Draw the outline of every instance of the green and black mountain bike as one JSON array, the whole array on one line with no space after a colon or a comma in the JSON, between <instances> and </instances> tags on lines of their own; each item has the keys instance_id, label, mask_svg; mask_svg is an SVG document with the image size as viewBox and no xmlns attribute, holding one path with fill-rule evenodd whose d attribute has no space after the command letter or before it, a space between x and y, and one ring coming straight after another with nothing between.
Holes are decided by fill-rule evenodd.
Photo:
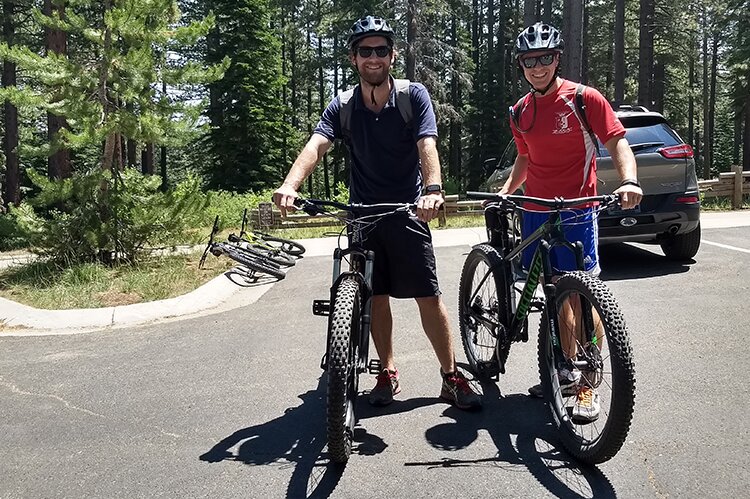
<instances>
[{"instance_id":1,"label":"green and black mountain bike","mask_svg":"<svg viewBox=\"0 0 750 499\"><path fill-rule=\"evenodd\" d=\"M485 217L488 241L473 248L463 266L459 289L459 318L462 341L469 364L477 377L497 380L500 374L504 374L511 345L515 342L528 340L528 317L531 312L541 312L538 342L538 363L543 393L564 448L581 461L593 464L609 460L619 451L626 439L633 415L635 395L635 372L632 349L626 324L617 302L608 288L600 279L584 271L583 247L580 242L569 242L565 239L561 213L572 212L565 224L575 223L579 213L578 206L595 204L594 215L617 204L619 197L611 195L571 199L544 199L522 196L469 192L468 198L486 200ZM577 370L581 375L580 383L598 392L600 407L599 416L594 420L576 419L573 409L578 394L562 388L558 372L563 369ZM524 201L549 208L549 220L523 240L519 233ZM574 253L580 270L556 275L550 262L550 250L562 245ZM539 242L527 274L520 265L522 251L535 241ZM540 284L543 292L540 296L536 291Z\"/></svg>"}]
</instances>

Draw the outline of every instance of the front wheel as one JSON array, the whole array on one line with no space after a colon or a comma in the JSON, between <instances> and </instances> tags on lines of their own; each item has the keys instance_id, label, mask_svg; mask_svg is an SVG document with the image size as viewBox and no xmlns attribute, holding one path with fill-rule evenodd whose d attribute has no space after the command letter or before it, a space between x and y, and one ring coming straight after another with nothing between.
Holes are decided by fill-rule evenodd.
<instances>
[{"instance_id":1,"label":"front wheel","mask_svg":"<svg viewBox=\"0 0 750 499\"><path fill-rule=\"evenodd\" d=\"M509 300L510 287L506 282L505 275L508 275L509 267L495 248L487 244L482 244L473 248L467 257L462 270L459 287L459 318L460 332L464 350L472 372L478 377L488 379L496 377L502 368L497 352L499 343L503 365L509 351L502 346L509 345L507 338L511 318Z\"/></svg>"},{"instance_id":2,"label":"front wheel","mask_svg":"<svg viewBox=\"0 0 750 499\"><path fill-rule=\"evenodd\" d=\"M269 246L276 248L289 255L298 257L302 255L306 250L304 246L298 242L265 234L258 234L261 238L263 242Z\"/></svg>"},{"instance_id":3,"label":"front wheel","mask_svg":"<svg viewBox=\"0 0 750 499\"><path fill-rule=\"evenodd\" d=\"M634 409L635 389L635 372L632 349L626 325L617 303L605 284L597 278L579 271L564 274L556 283L556 295L554 303L547 303L541 318L539 340L539 370L544 394L565 449L582 462L596 465L609 460L620 450L628 434ZM579 382L572 384L561 383L560 372L565 369L572 370L574 379L578 373ZM550 333L550 313L557 313L559 336L553 337ZM586 407L595 407L590 412Z\"/></svg>"},{"instance_id":4,"label":"front wheel","mask_svg":"<svg viewBox=\"0 0 750 499\"><path fill-rule=\"evenodd\" d=\"M355 424L355 404L358 387L358 376L356 364L360 323L361 301L359 285L355 279L343 279L336 289L329 325L327 405L327 432L328 448L332 461L338 463L346 463L351 453L353 433Z\"/></svg>"}]
</instances>

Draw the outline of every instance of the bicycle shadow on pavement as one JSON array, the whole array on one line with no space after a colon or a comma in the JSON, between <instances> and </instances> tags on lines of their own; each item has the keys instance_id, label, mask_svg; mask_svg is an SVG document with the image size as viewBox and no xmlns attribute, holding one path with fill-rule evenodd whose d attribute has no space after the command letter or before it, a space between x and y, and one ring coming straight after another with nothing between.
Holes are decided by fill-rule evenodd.
<instances>
[{"instance_id":1,"label":"bicycle shadow on pavement","mask_svg":"<svg viewBox=\"0 0 750 499\"><path fill-rule=\"evenodd\" d=\"M602 269L599 277L604 281L627 280L663 276L688 272L695 261L685 262L677 262L670 260L661 254L659 247L655 245L653 251L634 245L622 243L603 245L599 247L600 265Z\"/></svg>"},{"instance_id":2,"label":"bicycle shadow on pavement","mask_svg":"<svg viewBox=\"0 0 750 499\"><path fill-rule=\"evenodd\" d=\"M608 478L597 467L580 464L556 445L557 439L554 429L548 419L548 409L542 400L522 394L502 395L497 384L492 382L482 382L483 398L483 410L478 412L467 412L450 406L442 415L450 421L436 425L425 432L425 438L436 449L450 452L466 448L478 439L481 431L489 434L498 451L496 455L475 459L456 459L448 457L429 462L407 462L404 466L421 466L431 468L451 468L467 466L480 466L503 471L529 471L548 492L557 497L617 497L613 487ZM502 483L503 477L498 475L498 483ZM488 472L485 476L489 479L492 475Z\"/></svg>"},{"instance_id":3,"label":"bicycle shadow on pavement","mask_svg":"<svg viewBox=\"0 0 750 499\"><path fill-rule=\"evenodd\" d=\"M202 461L216 463L223 461L235 461L254 466L278 464L285 467L290 462L294 468L287 490L287 498L326 498L335 490L346 466L330 462L326 449L326 387L327 379L325 375L319 378L317 387L300 395L301 405L286 409L283 415L261 424L241 429L223 439L198 458ZM368 434L366 430L358 426L354 431L352 455L374 455L383 451L387 446L379 437Z\"/></svg>"},{"instance_id":4,"label":"bicycle shadow on pavement","mask_svg":"<svg viewBox=\"0 0 750 499\"><path fill-rule=\"evenodd\" d=\"M275 283L281 280L279 279L265 274L252 272L244 268L234 267L223 274L234 284L241 287L252 287Z\"/></svg>"}]
</instances>

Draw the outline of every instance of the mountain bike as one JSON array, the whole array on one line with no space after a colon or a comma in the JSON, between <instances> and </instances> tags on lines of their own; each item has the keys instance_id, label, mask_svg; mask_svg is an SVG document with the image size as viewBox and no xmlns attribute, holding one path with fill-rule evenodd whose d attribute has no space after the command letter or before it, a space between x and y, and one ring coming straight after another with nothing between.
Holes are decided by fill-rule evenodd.
<instances>
[{"instance_id":1,"label":"mountain bike","mask_svg":"<svg viewBox=\"0 0 750 499\"><path fill-rule=\"evenodd\" d=\"M338 463L346 463L351 453L354 428L356 423L355 404L359 388L359 375L367 371L373 374L380 373L381 367L379 360L368 361L371 314L372 280L375 256L373 251L363 249L362 244L368 233L379 220L387 216L406 216L414 208L414 204L344 204L332 201L311 199L297 199L295 204L309 215L332 214L326 207L343 211L347 215L339 216L346 225L339 237L341 238L345 229L349 236L349 246L344 249L340 246L334 250L332 281L329 300L313 300L313 315L329 316L326 343L326 352L321 361L321 368L328 372L326 406L328 450L332 461Z\"/></svg>"},{"instance_id":2,"label":"mountain bike","mask_svg":"<svg viewBox=\"0 0 750 499\"><path fill-rule=\"evenodd\" d=\"M595 465L611 459L623 445L630 427L635 400L635 372L632 349L626 324L617 302L608 288L601 280L584 271L583 246L581 242L568 242L564 236L565 224L577 223L577 206L595 204L594 215L617 204L619 197L611 195L569 199L545 199L523 196L468 192L466 197L487 200L485 214L488 242L473 247L463 266L459 288L459 319L462 342L471 369L478 377L495 380L505 371L511 345L515 342L528 340L528 317L531 312L541 312L538 342L538 360L542 389L564 448L581 461ZM578 370L581 376L578 386L589 387L599 393L600 413L595 421L576 419L573 409L577 393L561 385L558 372L563 369ZM525 201L548 208L549 219L526 239L521 239L518 218L523 215ZM578 270L555 276L550 259L550 249L561 246L575 254ZM535 241L539 242L526 275L520 265L521 253ZM540 297L534 293L541 282L543 293ZM561 325L568 332L561 334Z\"/></svg>"},{"instance_id":3,"label":"mountain bike","mask_svg":"<svg viewBox=\"0 0 750 499\"><path fill-rule=\"evenodd\" d=\"M209 237L209 240L199 262L199 268L202 268L209 252L216 256L225 255L249 269L254 276L257 273L264 273L272 276L280 280L285 278L285 274L277 263L265 257L252 255L233 244L226 242L215 242L214 239L219 230L219 217L216 215L212 230Z\"/></svg>"}]
</instances>

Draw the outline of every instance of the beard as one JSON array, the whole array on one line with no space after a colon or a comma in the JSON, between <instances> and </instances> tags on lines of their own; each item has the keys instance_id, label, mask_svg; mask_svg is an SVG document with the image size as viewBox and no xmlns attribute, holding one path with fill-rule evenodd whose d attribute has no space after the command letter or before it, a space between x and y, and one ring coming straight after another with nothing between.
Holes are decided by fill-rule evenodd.
<instances>
[{"instance_id":1,"label":"beard","mask_svg":"<svg viewBox=\"0 0 750 499\"><path fill-rule=\"evenodd\" d=\"M360 76L365 82L373 86L378 86L384 82L385 82L388 77L389 73L390 65L387 64L378 70L370 70L366 69L363 63L362 66L357 68Z\"/></svg>"}]
</instances>

